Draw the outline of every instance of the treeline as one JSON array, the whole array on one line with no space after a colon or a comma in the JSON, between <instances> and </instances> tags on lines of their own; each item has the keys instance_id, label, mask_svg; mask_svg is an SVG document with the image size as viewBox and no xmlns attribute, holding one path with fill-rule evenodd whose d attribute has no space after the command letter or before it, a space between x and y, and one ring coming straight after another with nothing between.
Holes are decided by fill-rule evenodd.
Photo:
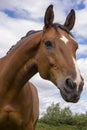
<instances>
[{"instance_id":1,"label":"treeline","mask_svg":"<svg viewBox=\"0 0 87 130\"><path fill-rule=\"evenodd\" d=\"M81 130L87 130L87 112L84 114L77 114L79 113L73 114L69 107L66 107L63 109L62 110L59 103L56 104L52 103L51 106L48 107L46 113L44 115L40 120L40 122L47 123L45 124L53 125L57 126L63 124L64 126L64 124L68 125L77 126L78 129Z\"/></svg>"}]
</instances>

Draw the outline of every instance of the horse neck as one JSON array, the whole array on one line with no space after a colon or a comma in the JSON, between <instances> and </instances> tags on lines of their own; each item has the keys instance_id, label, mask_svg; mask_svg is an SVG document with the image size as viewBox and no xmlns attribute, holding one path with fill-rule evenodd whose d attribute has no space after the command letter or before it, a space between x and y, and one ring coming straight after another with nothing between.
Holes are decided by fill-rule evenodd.
<instances>
[{"instance_id":1,"label":"horse neck","mask_svg":"<svg viewBox=\"0 0 87 130\"><path fill-rule=\"evenodd\" d=\"M18 48L16 50L16 46L8 55L4 57L2 61L3 61L2 70L2 74L0 74L1 77L4 77L4 80L8 82L8 85L10 82L10 84L14 82L14 84L18 85L17 84L18 84L22 85L26 83L26 81L28 81L32 76L38 72L37 67L35 60L35 56L38 50L42 34L43 33L39 32L37 33L36 33L26 38L21 40L20 42L19 40L20 43ZM4 69L3 67L4 65Z\"/></svg>"}]
</instances>

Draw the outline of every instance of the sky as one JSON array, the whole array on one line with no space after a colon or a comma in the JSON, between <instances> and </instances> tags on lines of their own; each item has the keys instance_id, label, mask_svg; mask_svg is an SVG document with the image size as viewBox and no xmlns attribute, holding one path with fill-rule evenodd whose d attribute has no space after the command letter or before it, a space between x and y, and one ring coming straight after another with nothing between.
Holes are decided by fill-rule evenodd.
<instances>
[{"instance_id":1,"label":"sky","mask_svg":"<svg viewBox=\"0 0 87 130\"><path fill-rule=\"evenodd\" d=\"M30 30L40 30L43 28L44 14L46 10L47 7L51 4L53 4L54 8L55 20L53 21L61 23L62 25L64 22L66 17L72 8L73 9L74 9L76 13L76 20L75 25L72 31L72 33L74 36L77 42L78 42L79 48L77 52L77 63L79 67L81 73L84 79L84 83L85 82L83 91L81 95L81 97L78 103L68 103L63 100L60 94L58 89L50 82L42 79L43 78L40 78L39 74L36 74L30 81L37 87L39 96L40 108L40 117L46 112L46 108L53 102L56 103L60 103L60 105L62 108L67 107L69 106L73 113L85 113L87 110L87 0L75 0L77 1L71 0L36 0L10 0L0 0L0 57L2 58L6 53L12 45L16 44L17 41L22 37Z\"/></svg>"}]
</instances>

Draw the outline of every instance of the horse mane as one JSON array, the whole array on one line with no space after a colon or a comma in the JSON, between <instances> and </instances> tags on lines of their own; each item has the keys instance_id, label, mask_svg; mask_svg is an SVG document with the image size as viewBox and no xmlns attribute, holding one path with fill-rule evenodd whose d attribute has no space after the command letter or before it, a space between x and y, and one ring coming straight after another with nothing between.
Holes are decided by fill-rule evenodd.
<instances>
[{"instance_id":1,"label":"horse mane","mask_svg":"<svg viewBox=\"0 0 87 130\"><path fill-rule=\"evenodd\" d=\"M53 25L55 29L58 29L59 28L63 30L69 34L73 37L74 37L68 28L63 25L62 25L58 23L54 23Z\"/></svg>"},{"instance_id":2,"label":"horse mane","mask_svg":"<svg viewBox=\"0 0 87 130\"><path fill-rule=\"evenodd\" d=\"M24 39L29 36L35 33L40 32L40 30L36 31L35 30L31 30L27 32L25 36L23 36L20 40ZM14 45L13 44L6 54L8 54L14 49L17 47L17 44Z\"/></svg>"},{"instance_id":3,"label":"horse mane","mask_svg":"<svg viewBox=\"0 0 87 130\"><path fill-rule=\"evenodd\" d=\"M39 32L40 31L31 30L27 32L26 35L21 38L22 39L23 39L35 33Z\"/></svg>"},{"instance_id":4,"label":"horse mane","mask_svg":"<svg viewBox=\"0 0 87 130\"><path fill-rule=\"evenodd\" d=\"M58 23L54 23L52 26L57 30L59 28L60 28L65 31L73 37L72 33L68 30L65 26ZM29 36L36 33L41 31L42 30L34 31L36 30L31 30L27 32L25 36L23 36L20 40L24 39ZM11 52L11 51L17 47L17 44L13 45L12 45L8 52L7 53L7 54Z\"/></svg>"}]
</instances>

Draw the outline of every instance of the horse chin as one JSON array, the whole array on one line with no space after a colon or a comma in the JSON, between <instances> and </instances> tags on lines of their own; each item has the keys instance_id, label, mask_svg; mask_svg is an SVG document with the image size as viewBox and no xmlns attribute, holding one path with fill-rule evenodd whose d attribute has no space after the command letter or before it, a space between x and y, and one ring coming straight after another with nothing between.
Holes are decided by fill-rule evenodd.
<instances>
[{"instance_id":1,"label":"horse chin","mask_svg":"<svg viewBox=\"0 0 87 130\"><path fill-rule=\"evenodd\" d=\"M71 94L73 93L67 93L63 91L60 90L60 93L62 97L66 102L77 103L80 98L80 96L75 96Z\"/></svg>"}]
</instances>

